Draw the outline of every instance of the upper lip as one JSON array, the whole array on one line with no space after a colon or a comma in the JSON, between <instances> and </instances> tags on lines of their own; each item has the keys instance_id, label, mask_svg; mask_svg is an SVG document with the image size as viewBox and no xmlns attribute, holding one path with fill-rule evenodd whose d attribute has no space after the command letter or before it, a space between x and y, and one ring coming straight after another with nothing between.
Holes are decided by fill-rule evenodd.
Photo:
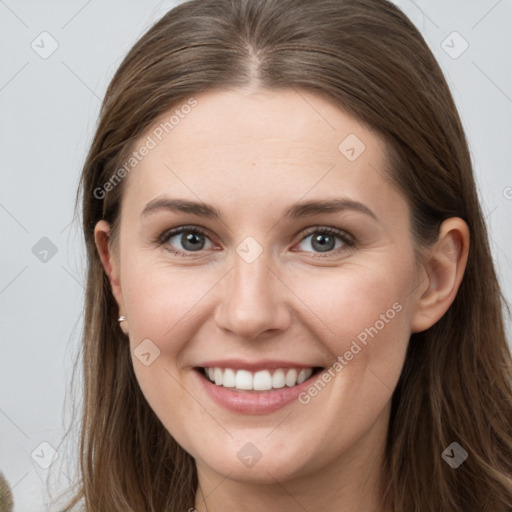
<instances>
[{"instance_id":1,"label":"upper lip","mask_svg":"<svg viewBox=\"0 0 512 512\"><path fill-rule=\"evenodd\" d=\"M307 364L289 361L275 360L247 361L240 359L230 359L228 360L222 360L206 361L198 364L197 367L212 368L219 367L217 368L243 369L250 371L254 371L267 369L269 370L283 368L315 368L321 365Z\"/></svg>"}]
</instances>

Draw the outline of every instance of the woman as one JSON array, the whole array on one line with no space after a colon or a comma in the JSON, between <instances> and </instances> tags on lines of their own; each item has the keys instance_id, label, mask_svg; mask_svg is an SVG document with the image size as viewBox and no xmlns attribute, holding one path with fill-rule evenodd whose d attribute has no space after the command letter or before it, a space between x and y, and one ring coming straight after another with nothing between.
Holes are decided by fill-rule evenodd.
<instances>
[{"instance_id":1,"label":"woman","mask_svg":"<svg viewBox=\"0 0 512 512\"><path fill-rule=\"evenodd\" d=\"M170 11L141 38L125 58L107 90L99 124L82 175L83 224L89 263L83 352L85 393L82 429L80 489L66 510L82 502L87 511L373 510L378 511L512 511L512 363L504 332L503 301L494 269L465 136L446 81L421 35L399 10L386 0L191 0Z\"/></svg>"}]
</instances>

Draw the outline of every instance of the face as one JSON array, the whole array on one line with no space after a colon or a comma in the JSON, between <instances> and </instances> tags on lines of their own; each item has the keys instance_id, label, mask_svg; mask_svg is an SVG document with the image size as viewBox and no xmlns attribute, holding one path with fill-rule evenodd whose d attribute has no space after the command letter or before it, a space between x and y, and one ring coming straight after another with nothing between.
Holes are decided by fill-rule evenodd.
<instances>
[{"instance_id":1,"label":"face","mask_svg":"<svg viewBox=\"0 0 512 512\"><path fill-rule=\"evenodd\" d=\"M156 128L173 113L163 116L140 140L139 147L151 139L156 143L125 179L118 248L112 264L119 281L114 290L129 338L136 377L148 402L169 433L195 458L198 468L242 481L265 482L303 477L363 452L376 453L384 444L392 393L400 375L411 330L418 276L406 198L387 180L385 146L375 133L320 96L294 90L272 91L212 91L194 96L197 102L164 138Z\"/></svg>"}]
</instances>

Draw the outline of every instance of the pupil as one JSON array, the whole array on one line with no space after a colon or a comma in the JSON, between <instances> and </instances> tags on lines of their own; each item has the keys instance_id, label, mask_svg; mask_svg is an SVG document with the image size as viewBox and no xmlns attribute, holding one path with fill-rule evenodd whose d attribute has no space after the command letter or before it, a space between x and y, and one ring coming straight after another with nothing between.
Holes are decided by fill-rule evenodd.
<instances>
[{"instance_id":1,"label":"pupil","mask_svg":"<svg viewBox=\"0 0 512 512\"><path fill-rule=\"evenodd\" d=\"M203 241L202 245L198 235L193 233L192 233L187 234L182 236L182 241L183 247L184 247L188 250L200 249L203 247L204 243Z\"/></svg>"},{"instance_id":2,"label":"pupil","mask_svg":"<svg viewBox=\"0 0 512 512\"><path fill-rule=\"evenodd\" d=\"M320 244L315 248L317 249L321 252L326 252L332 249L333 249L333 242L334 240L332 236L328 235L324 235L320 234L313 238L313 246L315 246L315 242L316 243Z\"/></svg>"}]
</instances>

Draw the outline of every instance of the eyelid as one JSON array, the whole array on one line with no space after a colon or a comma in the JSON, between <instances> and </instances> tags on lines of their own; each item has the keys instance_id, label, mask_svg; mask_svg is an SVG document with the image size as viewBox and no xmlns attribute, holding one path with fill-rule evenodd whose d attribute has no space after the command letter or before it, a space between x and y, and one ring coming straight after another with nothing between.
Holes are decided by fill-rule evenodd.
<instances>
[{"instance_id":1,"label":"eyelid","mask_svg":"<svg viewBox=\"0 0 512 512\"><path fill-rule=\"evenodd\" d=\"M346 247L324 253L316 253L312 251L293 251L296 252L309 252L315 257L332 257L342 251L352 248L356 245L356 239L349 233L342 229L328 226L316 225L305 229L300 232L302 236L298 243L300 243L313 233L321 232L336 236L340 238ZM167 230L157 237L155 241L158 245L164 246L171 238L184 232L188 231L203 235L208 238L214 243L208 229L195 225L184 225ZM175 254L180 254L185 257L193 257L195 252L199 255L202 251L189 251L176 250L165 247L165 249Z\"/></svg>"},{"instance_id":2,"label":"eyelid","mask_svg":"<svg viewBox=\"0 0 512 512\"><path fill-rule=\"evenodd\" d=\"M165 243L170 238L183 232L187 231L199 233L204 235L210 237L208 230L199 226L193 225L184 225L178 227L166 230L162 234L157 237L157 242Z\"/></svg>"},{"instance_id":3,"label":"eyelid","mask_svg":"<svg viewBox=\"0 0 512 512\"><path fill-rule=\"evenodd\" d=\"M356 248L356 239L348 232L342 229L326 226L320 226L316 225L306 229L304 234L299 242L299 245L301 243L313 233L326 233L332 236L337 236L342 241L343 245L331 251L323 252L305 251L293 250L293 252L305 252L310 254L314 258L319 258L332 259L339 258L341 254L353 249Z\"/></svg>"},{"instance_id":4,"label":"eyelid","mask_svg":"<svg viewBox=\"0 0 512 512\"><path fill-rule=\"evenodd\" d=\"M304 234L301 240L302 242L306 238L313 233L318 232L325 232L331 234L336 235L343 239L346 243L350 243L355 244L355 239L350 233L345 230L338 228L331 227L318 225L319 226L314 226L305 229Z\"/></svg>"},{"instance_id":5,"label":"eyelid","mask_svg":"<svg viewBox=\"0 0 512 512\"><path fill-rule=\"evenodd\" d=\"M209 239L213 243L215 243L210 235L208 230L199 226L193 225L185 225L174 228L165 231L154 240L154 244L155 243L160 246L165 246L169 239L180 234L184 232L192 232L198 234L203 235ZM186 251L171 249L168 247L163 247L174 254L180 254L183 256L194 256L194 251ZM202 251L197 251L198 254L202 252Z\"/></svg>"}]
</instances>

